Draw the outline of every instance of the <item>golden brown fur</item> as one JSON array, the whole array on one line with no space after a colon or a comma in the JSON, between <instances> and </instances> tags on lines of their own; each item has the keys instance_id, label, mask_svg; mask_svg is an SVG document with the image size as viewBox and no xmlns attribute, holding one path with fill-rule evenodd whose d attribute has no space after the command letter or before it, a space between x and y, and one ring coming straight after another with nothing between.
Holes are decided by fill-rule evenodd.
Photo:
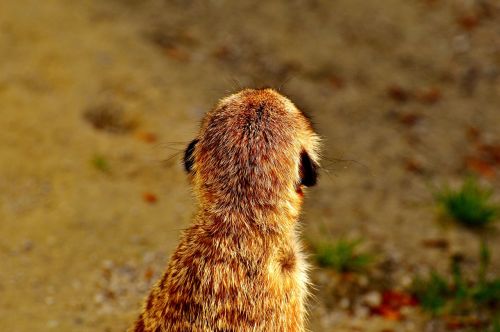
<instances>
[{"instance_id":1,"label":"golden brown fur","mask_svg":"<svg viewBox=\"0 0 500 332\"><path fill-rule=\"evenodd\" d=\"M138 332L185 331L304 331L305 301L307 294L307 268L298 238L297 222L302 202L302 188L315 183L319 140L305 116L287 99L271 89L251 90L247 89L221 100L217 106L205 116L198 136L186 150L185 165L190 175L199 205L193 224L184 233L163 277L152 290L133 331Z\"/></svg>"}]
</instances>

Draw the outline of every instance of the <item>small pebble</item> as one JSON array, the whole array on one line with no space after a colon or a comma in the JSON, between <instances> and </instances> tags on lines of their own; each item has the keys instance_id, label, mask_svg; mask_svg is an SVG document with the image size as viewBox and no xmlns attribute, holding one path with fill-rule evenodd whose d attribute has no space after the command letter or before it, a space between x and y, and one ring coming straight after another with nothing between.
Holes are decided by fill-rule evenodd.
<instances>
[{"instance_id":1,"label":"small pebble","mask_svg":"<svg viewBox=\"0 0 500 332\"><path fill-rule=\"evenodd\" d=\"M357 281L358 281L358 285L362 287L364 287L368 286L369 282L369 280L368 276L364 275L360 275Z\"/></svg>"},{"instance_id":2,"label":"small pebble","mask_svg":"<svg viewBox=\"0 0 500 332\"><path fill-rule=\"evenodd\" d=\"M403 288L408 288L413 282L413 278L409 275L403 275L400 280L400 286Z\"/></svg>"},{"instance_id":3,"label":"small pebble","mask_svg":"<svg viewBox=\"0 0 500 332\"><path fill-rule=\"evenodd\" d=\"M347 298L342 298L339 303L339 305L342 309L346 309L349 308L350 304L350 300Z\"/></svg>"},{"instance_id":4,"label":"small pebble","mask_svg":"<svg viewBox=\"0 0 500 332\"><path fill-rule=\"evenodd\" d=\"M461 34L454 37L453 36L452 45L453 50L457 53L465 53L469 51L470 47L470 42L468 36L464 34Z\"/></svg>"},{"instance_id":5,"label":"small pebble","mask_svg":"<svg viewBox=\"0 0 500 332\"><path fill-rule=\"evenodd\" d=\"M377 307L381 304L382 298L381 294L379 292L375 291L372 291L368 293L363 297L363 302L367 304L369 306L373 308L373 307Z\"/></svg>"},{"instance_id":6,"label":"small pebble","mask_svg":"<svg viewBox=\"0 0 500 332\"><path fill-rule=\"evenodd\" d=\"M22 251L27 252L29 252L33 250L34 246L34 242L30 240L25 240L22 245Z\"/></svg>"},{"instance_id":7,"label":"small pebble","mask_svg":"<svg viewBox=\"0 0 500 332\"><path fill-rule=\"evenodd\" d=\"M47 326L50 328L57 328L55 327L59 326L59 321L57 320L50 320L47 322Z\"/></svg>"},{"instance_id":8,"label":"small pebble","mask_svg":"<svg viewBox=\"0 0 500 332\"><path fill-rule=\"evenodd\" d=\"M354 311L354 315L359 318L365 319L365 318L369 317L370 313L370 309L368 307L360 305L359 305L355 307Z\"/></svg>"},{"instance_id":9,"label":"small pebble","mask_svg":"<svg viewBox=\"0 0 500 332\"><path fill-rule=\"evenodd\" d=\"M104 302L105 298L103 294L101 293L99 293L94 296L94 301L99 304L102 304Z\"/></svg>"},{"instance_id":10,"label":"small pebble","mask_svg":"<svg viewBox=\"0 0 500 332\"><path fill-rule=\"evenodd\" d=\"M104 260L102 264L103 268L110 269L114 268L114 264L112 260Z\"/></svg>"}]
</instances>

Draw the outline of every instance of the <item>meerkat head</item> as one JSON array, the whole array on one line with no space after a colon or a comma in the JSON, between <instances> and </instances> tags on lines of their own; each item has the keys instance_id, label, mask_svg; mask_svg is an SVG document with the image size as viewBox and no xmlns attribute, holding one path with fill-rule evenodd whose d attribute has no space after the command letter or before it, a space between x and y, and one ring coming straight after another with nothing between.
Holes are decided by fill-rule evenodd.
<instances>
[{"instance_id":1,"label":"meerkat head","mask_svg":"<svg viewBox=\"0 0 500 332\"><path fill-rule=\"evenodd\" d=\"M273 208L284 202L299 202L304 188L315 185L317 181L319 162L319 138L308 119L290 100L271 89L247 89L223 99L204 117L198 136L186 148L184 158L184 167L192 179L196 195L204 203L234 208Z\"/></svg>"}]
</instances>

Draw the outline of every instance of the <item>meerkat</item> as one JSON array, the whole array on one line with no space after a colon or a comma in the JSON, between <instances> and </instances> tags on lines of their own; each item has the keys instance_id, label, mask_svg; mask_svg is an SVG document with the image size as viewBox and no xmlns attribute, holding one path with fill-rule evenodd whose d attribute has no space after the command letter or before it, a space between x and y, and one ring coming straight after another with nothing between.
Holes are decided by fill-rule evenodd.
<instances>
[{"instance_id":1,"label":"meerkat","mask_svg":"<svg viewBox=\"0 0 500 332\"><path fill-rule=\"evenodd\" d=\"M305 331L306 301L308 294L308 267L300 244L298 221L305 188L316 184L319 164L319 136L315 133L309 120L290 100L271 89L245 89L219 101L215 108L206 114L197 137L188 145L184 155L184 167L189 176L199 206L192 225L182 233L181 239L162 278L152 289L143 310L131 331L137 332L218 331Z\"/></svg>"}]
</instances>

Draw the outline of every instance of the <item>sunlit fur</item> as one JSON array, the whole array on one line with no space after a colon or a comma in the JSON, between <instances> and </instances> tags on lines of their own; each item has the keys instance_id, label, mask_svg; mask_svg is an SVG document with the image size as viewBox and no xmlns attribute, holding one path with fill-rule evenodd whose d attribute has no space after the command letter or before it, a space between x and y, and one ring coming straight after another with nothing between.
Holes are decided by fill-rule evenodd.
<instances>
[{"instance_id":1,"label":"sunlit fur","mask_svg":"<svg viewBox=\"0 0 500 332\"><path fill-rule=\"evenodd\" d=\"M192 164L187 168L199 206L192 225L184 232L162 279L153 287L142 312L132 332L185 331L304 331L308 279L307 268L299 239L298 221L303 195L301 157L305 152L314 165L318 165L319 140L306 117L287 99L272 89L247 89L221 100L213 110L207 113L202 123L192 154Z\"/></svg>"}]
</instances>

